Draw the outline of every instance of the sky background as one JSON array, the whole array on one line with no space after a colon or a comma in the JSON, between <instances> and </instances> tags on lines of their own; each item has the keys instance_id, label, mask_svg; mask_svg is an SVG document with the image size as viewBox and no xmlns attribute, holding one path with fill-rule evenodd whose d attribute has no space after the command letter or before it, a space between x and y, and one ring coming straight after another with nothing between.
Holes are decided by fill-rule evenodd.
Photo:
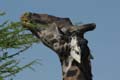
<instances>
[{"instance_id":1,"label":"sky background","mask_svg":"<svg viewBox=\"0 0 120 80\"><path fill-rule=\"evenodd\" d=\"M1 22L5 20L16 21L20 21L20 16L25 12L26 12L47 13L55 16L64 17L69 17L72 21L73 23L77 23L81 22L84 23L88 23L92 22L96 23L97 27L94 31L86 33L85 36L88 40L89 42L89 46L91 50L92 55L94 56L94 60L92 60L92 64L93 78L95 80L119 80L120 78L120 41L120 35L119 37L120 31L120 0L1 0L0 3L0 11L4 11L8 14L4 17L0 17L0 22ZM20 56L21 60L22 58L22 63L24 64L29 62L35 59L40 59L41 61L39 62L43 65L33 65L33 68L35 68L35 72L29 69L24 70L24 71L19 73L14 79L15 80L61 80L62 78L62 74L59 60L56 54L42 44L34 44L30 49L23 53L26 53Z\"/></svg>"}]
</instances>

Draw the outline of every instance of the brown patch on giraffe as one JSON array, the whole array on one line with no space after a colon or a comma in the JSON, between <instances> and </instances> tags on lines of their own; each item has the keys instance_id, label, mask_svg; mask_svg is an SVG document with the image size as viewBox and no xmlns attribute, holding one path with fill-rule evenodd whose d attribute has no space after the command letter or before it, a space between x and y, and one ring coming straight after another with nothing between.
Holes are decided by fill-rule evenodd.
<instances>
[{"instance_id":1,"label":"brown patch on giraffe","mask_svg":"<svg viewBox=\"0 0 120 80\"><path fill-rule=\"evenodd\" d=\"M65 76L64 80L77 80L80 74L81 74L79 68L76 66L72 66L69 70L66 77Z\"/></svg>"},{"instance_id":2,"label":"brown patch on giraffe","mask_svg":"<svg viewBox=\"0 0 120 80\"><path fill-rule=\"evenodd\" d=\"M73 76L76 75L77 71L78 70L69 70L67 73L67 77Z\"/></svg>"}]
</instances>

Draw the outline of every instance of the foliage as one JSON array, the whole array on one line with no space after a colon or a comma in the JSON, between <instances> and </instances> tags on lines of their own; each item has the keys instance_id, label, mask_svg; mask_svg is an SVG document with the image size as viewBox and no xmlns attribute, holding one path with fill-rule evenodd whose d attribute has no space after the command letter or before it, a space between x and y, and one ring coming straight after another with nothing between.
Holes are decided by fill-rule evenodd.
<instances>
[{"instance_id":1,"label":"foliage","mask_svg":"<svg viewBox=\"0 0 120 80\"><path fill-rule=\"evenodd\" d=\"M33 43L39 42L40 41L29 32L27 32L25 28L21 27L20 28L21 24L20 22L13 22L5 21L1 24L0 25L0 80L3 80L9 77L13 76L17 73L28 67L31 67L32 64L36 62L36 60L33 61L29 63L22 66L20 66L20 61L14 58L16 57L16 56L25 51L32 46ZM2 17L5 13L4 12L0 12L0 16ZM14 54L13 52L14 50Z\"/></svg>"}]
</instances>

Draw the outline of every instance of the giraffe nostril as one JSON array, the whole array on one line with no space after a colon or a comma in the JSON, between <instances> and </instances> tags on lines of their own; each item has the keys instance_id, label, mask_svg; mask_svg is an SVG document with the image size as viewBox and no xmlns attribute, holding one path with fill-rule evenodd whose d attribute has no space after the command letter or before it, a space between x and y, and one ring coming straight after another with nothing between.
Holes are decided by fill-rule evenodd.
<instances>
[{"instance_id":1,"label":"giraffe nostril","mask_svg":"<svg viewBox=\"0 0 120 80\"><path fill-rule=\"evenodd\" d=\"M24 17L21 17L22 22L28 22L28 19Z\"/></svg>"},{"instance_id":2,"label":"giraffe nostril","mask_svg":"<svg viewBox=\"0 0 120 80\"><path fill-rule=\"evenodd\" d=\"M28 22L28 20L24 20L24 22Z\"/></svg>"}]
</instances>

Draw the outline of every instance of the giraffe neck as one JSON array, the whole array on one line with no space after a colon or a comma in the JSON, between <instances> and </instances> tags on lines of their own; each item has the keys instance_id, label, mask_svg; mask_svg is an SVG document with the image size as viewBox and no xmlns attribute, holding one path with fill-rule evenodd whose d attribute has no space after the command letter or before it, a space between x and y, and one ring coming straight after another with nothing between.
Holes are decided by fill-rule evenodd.
<instances>
[{"instance_id":1,"label":"giraffe neck","mask_svg":"<svg viewBox=\"0 0 120 80\"><path fill-rule=\"evenodd\" d=\"M62 65L63 79L64 80L92 80L91 69L90 62L87 66L86 63L82 64L84 63L80 64L75 61L72 62L75 64L71 64L71 65L67 71L65 74L65 69L67 69L68 67L67 63L66 66L63 62L61 65ZM87 64L89 62L88 60Z\"/></svg>"}]
</instances>

